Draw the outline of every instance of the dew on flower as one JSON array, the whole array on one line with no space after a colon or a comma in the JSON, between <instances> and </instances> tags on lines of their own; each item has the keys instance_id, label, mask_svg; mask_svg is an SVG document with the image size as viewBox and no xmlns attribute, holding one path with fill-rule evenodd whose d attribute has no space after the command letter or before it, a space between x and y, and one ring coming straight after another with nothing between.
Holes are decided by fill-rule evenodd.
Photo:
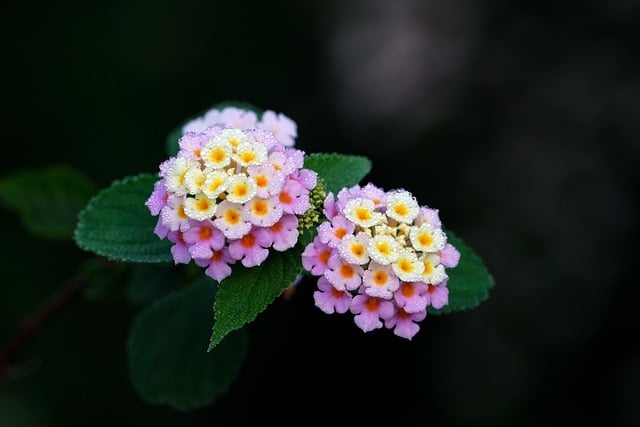
<instances>
[{"instance_id":1,"label":"dew on flower","mask_svg":"<svg viewBox=\"0 0 640 427\"><path fill-rule=\"evenodd\" d=\"M440 222L437 210L419 205L411 193L405 190L384 191L370 183L364 187L356 186L339 191L336 197L330 192L322 203L324 220L317 228L318 233L313 242L306 247L302 255L303 267L314 276L319 276L318 289L314 295L315 305L327 314L337 313L336 302L340 296L343 303L347 300L341 297L346 293L350 295L349 312L354 315L354 323L365 332L383 328L392 329L395 335L411 340L420 329L419 324L426 317L427 307L441 308L448 303L447 276L446 269L458 264L460 253L449 243ZM446 263L440 261L441 255Z\"/></svg>"},{"instance_id":2,"label":"dew on flower","mask_svg":"<svg viewBox=\"0 0 640 427\"><path fill-rule=\"evenodd\" d=\"M435 228L429 224L425 223L417 227L412 227L410 233L410 238L413 246L417 251L426 252L438 252L444 248L446 241L446 235L441 229Z\"/></svg>"},{"instance_id":3,"label":"dew on flower","mask_svg":"<svg viewBox=\"0 0 640 427\"><path fill-rule=\"evenodd\" d=\"M387 265L395 262L398 258L401 246L391 235L380 234L370 239L367 247L369 255L375 262L383 265Z\"/></svg>"},{"instance_id":4,"label":"dew on flower","mask_svg":"<svg viewBox=\"0 0 640 427\"><path fill-rule=\"evenodd\" d=\"M214 169L222 169L228 166L231 162L231 157L233 153L233 147L229 144L230 143L219 136L207 143L201 151L201 157L205 166Z\"/></svg>"},{"instance_id":5,"label":"dew on flower","mask_svg":"<svg viewBox=\"0 0 640 427\"><path fill-rule=\"evenodd\" d=\"M216 198L222 194L226 190L227 186L227 181L228 175L223 171L214 170L210 171L205 170L206 179L202 186L202 190L204 194L211 198Z\"/></svg>"},{"instance_id":6,"label":"dew on flower","mask_svg":"<svg viewBox=\"0 0 640 427\"><path fill-rule=\"evenodd\" d=\"M414 197L408 191L395 191L387 196L386 212L387 216L394 219L399 222L410 223L418 216L419 210L418 204Z\"/></svg>"},{"instance_id":7,"label":"dew on flower","mask_svg":"<svg viewBox=\"0 0 640 427\"><path fill-rule=\"evenodd\" d=\"M417 257L414 251L404 248L399 253L397 260L393 262L392 267L394 272L400 280L410 282L420 280L425 267L421 261Z\"/></svg>"},{"instance_id":8,"label":"dew on flower","mask_svg":"<svg viewBox=\"0 0 640 427\"><path fill-rule=\"evenodd\" d=\"M316 172L303 168L304 152L284 146L273 133L264 129L256 130L256 114L240 109L228 108L218 113L207 113L206 119L220 122L201 129L197 122L180 138L178 155L162 162L154 190L145 203L151 214L159 217L154 231L159 238L173 239L172 253L176 262L187 263L191 261L206 269L204 273L219 281L231 274L229 266L239 260L247 269L259 265L268 257L270 250L283 251L295 246L299 237L299 221L303 219L308 228L318 222L322 200L311 200L310 195L317 183ZM180 237L191 229L186 239ZM239 127L230 127L234 122Z\"/></svg>"},{"instance_id":9,"label":"dew on flower","mask_svg":"<svg viewBox=\"0 0 640 427\"><path fill-rule=\"evenodd\" d=\"M184 177L184 184L189 194L197 194L201 192L204 185L208 176L198 167L193 167L188 169Z\"/></svg>"},{"instance_id":10,"label":"dew on flower","mask_svg":"<svg viewBox=\"0 0 640 427\"><path fill-rule=\"evenodd\" d=\"M185 198L184 212L189 218L201 221L210 218L215 214L217 206L214 200L209 199L206 195L202 194L197 196Z\"/></svg>"},{"instance_id":11,"label":"dew on flower","mask_svg":"<svg viewBox=\"0 0 640 427\"><path fill-rule=\"evenodd\" d=\"M252 199L256 194L257 190L255 181L243 174L238 174L229 177L226 182L227 186L226 195L227 193L226 199L235 203L245 203Z\"/></svg>"}]
</instances>

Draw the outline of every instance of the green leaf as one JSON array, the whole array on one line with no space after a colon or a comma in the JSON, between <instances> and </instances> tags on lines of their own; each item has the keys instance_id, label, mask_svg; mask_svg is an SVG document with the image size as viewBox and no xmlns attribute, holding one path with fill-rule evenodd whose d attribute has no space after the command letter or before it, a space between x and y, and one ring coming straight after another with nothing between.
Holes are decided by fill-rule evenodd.
<instances>
[{"instance_id":1,"label":"green leaf","mask_svg":"<svg viewBox=\"0 0 640 427\"><path fill-rule=\"evenodd\" d=\"M429 308L429 312L435 314L447 313L475 308L489 297L489 290L494 287L494 280L484 263L478 254L461 239L449 230L445 230L448 242L454 246L461 254L460 261L456 268L447 269L447 273L449 277L447 286L449 290L449 304L441 309L438 310Z\"/></svg>"},{"instance_id":2,"label":"green leaf","mask_svg":"<svg viewBox=\"0 0 640 427\"><path fill-rule=\"evenodd\" d=\"M172 293L156 301L139 314L133 323L127 346L130 376L135 388L147 402L158 404L167 404L179 410L190 410L211 404L228 390L239 372L244 361L248 345L247 330L237 331L231 335L213 352L207 352L207 346L213 314L211 309L215 296L215 282L205 276L181 291Z\"/></svg>"},{"instance_id":3,"label":"green leaf","mask_svg":"<svg viewBox=\"0 0 640 427\"><path fill-rule=\"evenodd\" d=\"M313 153L305 157L304 167L316 171L324 181L326 193L332 192L335 196L342 188L349 188L359 183L371 171L371 161L366 157L354 155L347 155L335 153Z\"/></svg>"},{"instance_id":4,"label":"green leaf","mask_svg":"<svg viewBox=\"0 0 640 427\"><path fill-rule=\"evenodd\" d=\"M179 149L178 141L183 134L182 129L186 124L192 120L203 117L209 110L214 109L222 110L227 107L234 107L245 110L253 111L257 116L259 121L263 113L263 110L250 103L242 101L227 101L213 104L212 106L196 115L184 120L181 124L170 132L167 138L166 145L167 143L167 153L171 156L175 156Z\"/></svg>"},{"instance_id":5,"label":"green leaf","mask_svg":"<svg viewBox=\"0 0 640 427\"><path fill-rule=\"evenodd\" d=\"M160 239L153 231L158 218L151 215L145 203L152 192L155 181L159 179L156 175L142 174L116 181L108 188L103 190L90 200L87 206L80 212L74 238L80 248L117 261L134 262L167 262L173 260L170 252L171 242L165 239Z\"/></svg>"},{"instance_id":6,"label":"green leaf","mask_svg":"<svg viewBox=\"0 0 640 427\"><path fill-rule=\"evenodd\" d=\"M129 300L135 304L147 304L177 289L178 285L181 281L180 266L166 263L158 264L146 264L135 264L128 282L126 286L126 294ZM202 274L201 268L199 273Z\"/></svg>"},{"instance_id":7,"label":"green leaf","mask_svg":"<svg viewBox=\"0 0 640 427\"><path fill-rule=\"evenodd\" d=\"M216 321L213 327L209 349L210 350L216 347L228 333L252 321L290 285L302 271L300 257L302 250L300 244L284 252L271 251L267 259L259 266L248 268L241 266L235 268L231 275L220 283L214 308Z\"/></svg>"},{"instance_id":8,"label":"green leaf","mask_svg":"<svg viewBox=\"0 0 640 427\"><path fill-rule=\"evenodd\" d=\"M54 165L43 169L20 171L7 176L0 180L0 202L20 215L23 226L36 237L56 239L72 239L78 213L97 190L93 183L85 176L76 170L64 165Z\"/></svg>"}]
</instances>

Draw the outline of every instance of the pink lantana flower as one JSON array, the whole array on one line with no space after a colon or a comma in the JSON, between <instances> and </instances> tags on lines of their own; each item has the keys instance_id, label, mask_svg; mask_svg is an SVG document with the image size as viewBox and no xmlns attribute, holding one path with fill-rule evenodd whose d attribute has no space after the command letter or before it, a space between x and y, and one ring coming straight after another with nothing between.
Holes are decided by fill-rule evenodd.
<instances>
[{"instance_id":1,"label":"pink lantana flower","mask_svg":"<svg viewBox=\"0 0 640 427\"><path fill-rule=\"evenodd\" d=\"M284 213L286 213L302 215L312 207L309 200L309 191L300 183L292 179L287 179L278 197Z\"/></svg>"},{"instance_id":2,"label":"pink lantana flower","mask_svg":"<svg viewBox=\"0 0 640 427\"><path fill-rule=\"evenodd\" d=\"M261 227L253 227L251 231L238 240L231 241L229 245L229 253L232 258L236 260L240 260L245 267L253 267L261 264L267 257L269 252L267 248L272 245L272 240L271 236L267 230Z\"/></svg>"},{"instance_id":3,"label":"pink lantana flower","mask_svg":"<svg viewBox=\"0 0 640 427\"><path fill-rule=\"evenodd\" d=\"M167 237L170 232L169 228L163 225L161 221L158 221L154 229L154 234L155 234L161 239L163 239Z\"/></svg>"},{"instance_id":4,"label":"pink lantana flower","mask_svg":"<svg viewBox=\"0 0 640 427\"><path fill-rule=\"evenodd\" d=\"M363 283L364 291L367 295L387 299L391 299L394 293L399 287L400 282L390 266L381 265L371 261L363 276Z\"/></svg>"},{"instance_id":5,"label":"pink lantana flower","mask_svg":"<svg viewBox=\"0 0 640 427\"><path fill-rule=\"evenodd\" d=\"M398 308L395 315L385 320L385 327L393 330L395 335L411 340L419 330L420 328L417 323L425 319L427 315L426 311L422 311L414 313L408 313L402 308Z\"/></svg>"},{"instance_id":6,"label":"pink lantana flower","mask_svg":"<svg viewBox=\"0 0 640 427\"><path fill-rule=\"evenodd\" d=\"M440 258L440 262L444 267L448 268L452 268L457 266L459 262L461 254L458 250L449 243L447 243L444 247L439 253Z\"/></svg>"},{"instance_id":7,"label":"pink lantana flower","mask_svg":"<svg viewBox=\"0 0 640 427\"><path fill-rule=\"evenodd\" d=\"M200 134L209 128L217 126L222 127L233 127L248 131L255 129L255 133L262 133L266 135L268 139L272 139L276 141L281 145L285 147L292 147L295 143L297 136L297 123L284 114L269 110L264 111L259 117L255 112L232 106L221 109L217 108L212 108L207 111L202 116L192 119L182 126L182 134L193 133Z\"/></svg>"},{"instance_id":8,"label":"pink lantana flower","mask_svg":"<svg viewBox=\"0 0 640 427\"><path fill-rule=\"evenodd\" d=\"M339 211L332 193L328 193L328 194L324 201L323 205L323 209L322 214L330 221L339 214Z\"/></svg>"},{"instance_id":9,"label":"pink lantana flower","mask_svg":"<svg viewBox=\"0 0 640 427\"><path fill-rule=\"evenodd\" d=\"M273 243L272 248L281 252L293 247L297 242L299 234L298 228L298 218L294 215L284 214L278 222L268 228Z\"/></svg>"},{"instance_id":10,"label":"pink lantana flower","mask_svg":"<svg viewBox=\"0 0 640 427\"><path fill-rule=\"evenodd\" d=\"M193 222L190 228L184 234L183 239L189 246L189 252L193 258L209 258L213 255L213 251L218 251L224 246L225 242L224 234L217 228L215 226L211 220Z\"/></svg>"},{"instance_id":11,"label":"pink lantana flower","mask_svg":"<svg viewBox=\"0 0 640 427\"><path fill-rule=\"evenodd\" d=\"M152 215L156 216L159 215L163 208L167 205L168 195L166 188L164 184L164 181L160 180L154 184L154 189L151 195L147 200L145 204L150 211Z\"/></svg>"},{"instance_id":12,"label":"pink lantana flower","mask_svg":"<svg viewBox=\"0 0 640 427\"><path fill-rule=\"evenodd\" d=\"M256 127L257 121L257 117L254 112L234 107L225 107L220 113L218 120L226 126L232 128L245 129L252 129Z\"/></svg>"},{"instance_id":13,"label":"pink lantana flower","mask_svg":"<svg viewBox=\"0 0 640 427\"><path fill-rule=\"evenodd\" d=\"M174 259L175 264L188 264L192 258L189 249L189 245L185 242L182 231L174 231L168 233L167 238L174 244L171 248L171 252Z\"/></svg>"},{"instance_id":14,"label":"pink lantana flower","mask_svg":"<svg viewBox=\"0 0 640 427\"><path fill-rule=\"evenodd\" d=\"M345 236L350 235L355 231L355 224L342 215L336 215L329 221L325 221L318 226L318 234L320 241L333 248L337 247Z\"/></svg>"},{"instance_id":15,"label":"pink lantana flower","mask_svg":"<svg viewBox=\"0 0 640 427\"><path fill-rule=\"evenodd\" d=\"M294 145L297 134L297 125L292 119L281 113L276 113L270 110L264 112L260 121L257 125L258 128L267 130L272 132L284 146L289 147Z\"/></svg>"},{"instance_id":16,"label":"pink lantana flower","mask_svg":"<svg viewBox=\"0 0 640 427\"><path fill-rule=\"evenodd\" d=\"M230 265L236 262L229 254L228 247L223 247L221 250L213 251L211 257L204 259L197 258L193 261L200 267L205 267L205 274L215 280L220 282L230 275L232 271Z\"/></svg>"},{"instance_id":17,"label":"pink lantana flower","mask_svg":"<svg viewBox=\"0 0 640 427\"><path fill-rule=\"evenodd\" d=\"M319 290L315 291L313 295L316 306L324 312L328 314L339 313L345 313L349 310L353 297L349 292L336 289L326 278L322 277L318 281L317 285Z\"/></svg>"},{"instance_id":18,"label":"pink lantana flower","mask_svg":"<svg viewBox=\"0 0 640 427\"><path fill-rule=\"evenodd\" d=\"M394 299L397 306L404 309L407 313L414 313L424 311L428 305L430 300L429 296L427 296L428 286L421 282L403 282L394 294Z\"/></svg>"},{"instance_id":19,"label":"pink lantana flower","mask_svg":"<svg viewBox=\"0 0 640 427\"><path fill-rule=\"evenodd\" d=\"M312 242L312 243L306 246L301 256L303 268L312 274L318 276L322 276L328 267L328 262L333 252L332 248L321 242L319 237L317 235Z\"/></svg>"},{"instance_id":20,"label":"pink lantana flower","mask_svg":"<svg viewBox=\"0 0 640 427\"><path fill-rule=\"evenodd\" d=\"M190 219L185 211L184 197L170 195L167 200L167 204L160 212L160 222L171 231L178 231L176 230L184 231L188 230L190 226Z\"/></svg>"},{"instance_id":21,"label":"pink lantana flower","mask_svg":"<svg viewBox=\"0 0 640 427\"><path fill-rule=\"evenodd\" d=\"M188 132L183 135L178 141L179 147L178 157L181 157L193 160L200 160L201 156L201 151L205 142L207 141L208 136L200 133Z\"/></svg>"},{"instance_id":22,"label":"pink lantana flower","mask_svg":"<svg viewBox=\"0 0 640 427\"><path fill-rule=\"evenodd\" d=\"M430 284L428 285L428 289L425 295L427 297L429 305L436 309L440 309L448 304L448 300L449 292L447 286L448 279L436 285Z\"/></svg>"},{"instance_id":23,"label":"pink lantana flower","mask_svg":"<svg viewBox=\"0 0 640 427\"><path fill-rule=\"evenodd\" d=\"M390 301L366 295L356 295L353 299L349 310L354 314L354 321L359 328L366 332L376 329L382 328L383 324L381 320L390 319L394 314L396 309Z\"/></svg>"},{"instance_id":24,"label":"pink lantana flower","mask_svg":"<svg viewBox=\"0 0 640 427\"><path fill-rule=\"evenodd\" d=\"M350 264L342 259L338 254L334 254L330 258L327 264L327 268L324 273L324 276L338 290L349 290L349 291L358 289L362 282L363 268L357 265Z\"/></svg>"},{"instance_id":25,"label":"pink lantana flower","mask_svg":"<svg viewBox=\"0 0 640 427\"><path fill-rule=\"evenodd\" d=\"M268 198L279 194L284 185L285 178L285 174L277 170L270 164L264 164L266 165L254 166L250 166L248 169L248 175L254 179L256 183L256 197Z\"/></svg>"}]
</instances>

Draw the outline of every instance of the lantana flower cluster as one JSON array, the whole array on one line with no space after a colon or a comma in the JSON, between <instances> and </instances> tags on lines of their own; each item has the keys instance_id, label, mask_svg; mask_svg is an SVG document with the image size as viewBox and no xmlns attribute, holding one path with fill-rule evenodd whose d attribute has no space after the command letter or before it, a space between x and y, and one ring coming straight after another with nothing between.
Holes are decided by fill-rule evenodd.
<instances>
[{"instance_id":1,"label":"lantana flower cluster","mask_svg":"<svg viewBox=\"0 0 640 427\"><path fill-rule=\"evenodd\" d=\"M438 210L419 205L415 198L410 192L400 189L387 192L371 184L341 190L335 199L331 192L325 197L323 213L327 220L318 225L318 234L302 253L302 266L313 275L319 277L314 295L315 305L327 314L351 312L354 316L354 323L365 332L385 327L393 330L395 335L411 340L419 329L418 323L425 319L428 307L441 308L448 304L447 269L457 266L460 256L459 251L448 242L440 220Z\"/></svg>"},{"instance_id":2,"label":"lantana flower cluster","mask_svg":"<svg viewBox=\"0 0 640 427\"><path fill-rule=\"evenodd\" d=\"M159 217L154 232L161 238L172 241L171 253L176 264L187 264L193 260L199 266L204 268L207 275L219 282L231 274L231 265L240 261L244 267L253 267L261 264L269 256L269 250L284 251L294 246L299 238L298 221L311 207L309 194L317 185L316 172L303 168L304 152L286 147L272 132L262 129L246 129L213 125L200 132L189 131L180 138L178 153L160 165L159 178L146 204L152 215Z\"/></svg>"},{"instance_id":3,"label":"lantana flower cluster","mask_svg":"<svg viewBox=\"0 0 640 427\"><path fill-rule=\"evenodd\" d=\"M211 126L218 126L236 128L245 130L256 129L260 129L272 132L284 147L294 147L297 136L297 123L284 114L269 110L264 111L260 117L253 111L231 106L220 109L216 108L211 108L202 115L189 121L182 126L182 133L184 134L192 132L199 133L204 131Z\"/></svg>"}]
</instances>

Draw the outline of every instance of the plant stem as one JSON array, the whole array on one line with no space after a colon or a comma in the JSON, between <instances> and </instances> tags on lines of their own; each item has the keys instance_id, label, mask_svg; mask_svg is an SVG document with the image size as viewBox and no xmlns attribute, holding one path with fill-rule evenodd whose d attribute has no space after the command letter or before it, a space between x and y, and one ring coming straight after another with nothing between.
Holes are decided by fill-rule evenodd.
<instances>
[{"instance_id":1,"label":"plant stem","mask_svg":"<svg viewBox=\"0 0 640 427\"><path fill-rule=\"evenodd\" d=\"M54 295L36 312L30 315L24 316L20 322L16 333L14 337L0 352L0 381L5 379L12 363L18 360L25 348L41 331L44 327L48 323L77 297L82 293L89 283L88 279L84 277L76 277L70 281L67 285Z\"/></svg>"}]
</instances>

